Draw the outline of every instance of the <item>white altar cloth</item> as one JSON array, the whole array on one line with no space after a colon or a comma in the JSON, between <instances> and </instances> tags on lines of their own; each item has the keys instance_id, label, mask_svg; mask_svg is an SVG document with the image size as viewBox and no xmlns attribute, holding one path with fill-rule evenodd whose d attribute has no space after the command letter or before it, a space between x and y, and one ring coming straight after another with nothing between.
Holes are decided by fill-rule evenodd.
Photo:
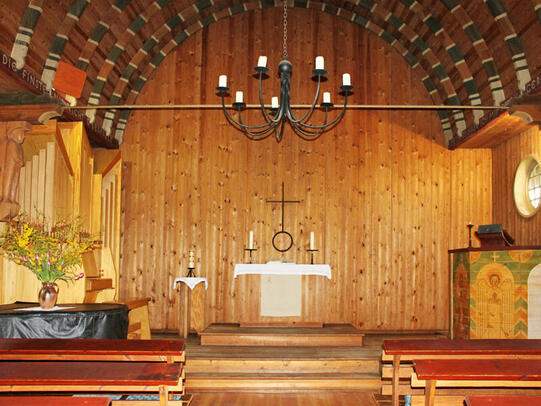
<instances>
[{"instance_id":1,"label":"white altar cloth","mask_svg":"<svg viewBox=\"0 0 541 406\"><path fill-rule=\"evenodd\" d=\"M318 275L325 276L329 279L331 279L331 267L327 264L303 264L281 263L269 263L265 264L236 264L234 270L234 279L239 275L246 274L287 275Z\"/></svg>"},{"instance_id":2,"label":"white altar cloth","mask_svg":"<svg viewBox=\"0 0 541 406\"><path fill-rule=\"evenodd\" d=\"M200 283L205 283L205 289L208 290L208 283L207 278L203 277L179 277L175 278L173 287L175 290L177 282L181 282L186 284L192 291L196 285Z\"/></svg>"}]
</instances>

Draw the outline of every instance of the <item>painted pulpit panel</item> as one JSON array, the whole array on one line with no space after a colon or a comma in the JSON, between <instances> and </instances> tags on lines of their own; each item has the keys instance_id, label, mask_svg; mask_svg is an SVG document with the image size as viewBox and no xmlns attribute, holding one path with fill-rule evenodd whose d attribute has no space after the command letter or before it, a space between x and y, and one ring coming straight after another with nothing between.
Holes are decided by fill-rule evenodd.
<instances>
[{"instance_id":1,"label":"painted pulpit panel","mask_svg":"<svg viewBox=\"0 0 541 406\"><path fill-rule=\"evenodd\" d=\"M528 303L541 303L541 271L532 272L541 262L541 249L533 248L510 247L506 249L496 250L469 249L451 251L452 337L457 338L529 338L532 333L541 336L541 314L537 315L534 307L531 314L528 313ZM539 273L539 277L530 276Z\"/></svg>"}]
</instances>

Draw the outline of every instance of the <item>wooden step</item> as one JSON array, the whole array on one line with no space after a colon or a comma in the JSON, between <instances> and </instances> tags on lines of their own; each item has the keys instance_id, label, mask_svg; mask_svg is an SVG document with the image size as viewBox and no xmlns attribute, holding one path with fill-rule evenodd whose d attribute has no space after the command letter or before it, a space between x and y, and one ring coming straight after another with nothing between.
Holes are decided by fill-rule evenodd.
<instances>
[{"instance_id":1,"label":"wooden step","mask_svg":"<svg viewBox=\"0 0 541 406\"><path fill-rule=\"evenodd\" d=\"M241 327L237 324L212 324L201 333L201 346L208 346L214 345L219 346L289 346L322 347L352 346L359 347L363 345L363 334L352 326L347 324L337 325L326 325L322 328L306 327Z\"/></svg>"},{"instance_id":2,"label":"wooden step","mask_svg":"<svg viewBox=\"0 0 541 406\"><path fill-rule=\"evenodd\" d=\"M185 366L186 373L189 375L193 373L199 374L204 373L257 373L261 374L274 373L330 373L359 374L367 373L378 374L380 369L380 362L376 359L270 359L266 358L248 359L237 359L226 358L222 359L187 359Z\"/></svg>"},{"instance_id":3,"label":"wooden step","mask_svg":"<svg viewBox=\"0 0 541 406\"><path fill-rule=\"evenodd\" d=\"M187 374L185 381L185 387L188 392L213 391L239 391L268 390L362 390L378 392L380 389L380 379L378 375L372 374L288 374L284 373L263 375L255 373L256 374Z\"/></svg>"}]
</instances>

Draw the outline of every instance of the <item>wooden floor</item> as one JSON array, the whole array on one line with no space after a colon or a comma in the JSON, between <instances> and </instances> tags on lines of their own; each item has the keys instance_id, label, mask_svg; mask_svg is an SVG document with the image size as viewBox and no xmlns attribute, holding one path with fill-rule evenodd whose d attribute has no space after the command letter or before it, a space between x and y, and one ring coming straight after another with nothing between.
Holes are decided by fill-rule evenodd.
<instances>
[{"instance_id":1,"label":"wooden floor","mask_svg":"<svg viewBox=\"0 0 541 406\"><path fill-rule=\"evenodd\" d=\"M301 393L199 393L195 394L190 406L378 406L372 394L364 392L303 392Z\"/></svg>"}]
</instances>

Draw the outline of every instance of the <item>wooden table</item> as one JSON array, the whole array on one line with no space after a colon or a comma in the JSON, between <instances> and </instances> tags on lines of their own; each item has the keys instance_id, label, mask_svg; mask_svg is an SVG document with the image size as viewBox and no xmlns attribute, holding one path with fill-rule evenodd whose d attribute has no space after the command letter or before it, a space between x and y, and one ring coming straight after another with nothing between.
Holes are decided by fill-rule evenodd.
<instances>
[{"instance_id":1,"label":"wooden table","mask_svg":"<svg viewBox=\"0 0 541 406\"><path fill-rule=\"evenodd\" d=\"M425 406L434 406L436 386L458 387L462 386L487 387L541 387L541 360L521 359L425 359L423 360L414 360L415 373L412 377L412 385L423 384L418 381L426 381L425 388Z\"/></svg>"},{"instance_id":2,"label":"wooden table","mask_svg":"<svg viewBox=\"0 0 541 406\"><path fill-rule=\"evenodd\" d=\"M447 359L466 358L473 359L516 358L541 359L541 340L537 339L523 340L489 339L475 340L457 339L453 340L447 339L409 339L405 340L384 340L383 345L382 361L387 362L392 361L392 406L399 406L399 381L401 370L408 369L407 371L402 371L402 376L411 376L411 367L402 362L409 362L413 360L430 359Z\"/></svg>"},{"instance_id":3,"label":"wooden table","mask_svg":"<svg viewBox=\"0 0 541 406\"><path fill-rule=\"evenodd\" d=\"M76 338L119 339L126 338L128 327L128 307L122 304L110 303L62 304L55 311L42 311L37 303L15 303L6 305L0 305L0 338Z\"/></svg>"},{"instance_id":4,"label":"wooden table","mask_svg":"<svg viewBox=\"0 0 541 406\"><path fill-rule=\"evenodd\" d=\"M208 288L208 282L206 278L200 277L180 277L175 279L174 286L179 294L178 299L179 306L178 311L179 336L186 338L192 329L199 334L206 327L205 322L205 313L206 291ZM204 284L205 289L202 288Z\"/></svg>"}]
</instances>

